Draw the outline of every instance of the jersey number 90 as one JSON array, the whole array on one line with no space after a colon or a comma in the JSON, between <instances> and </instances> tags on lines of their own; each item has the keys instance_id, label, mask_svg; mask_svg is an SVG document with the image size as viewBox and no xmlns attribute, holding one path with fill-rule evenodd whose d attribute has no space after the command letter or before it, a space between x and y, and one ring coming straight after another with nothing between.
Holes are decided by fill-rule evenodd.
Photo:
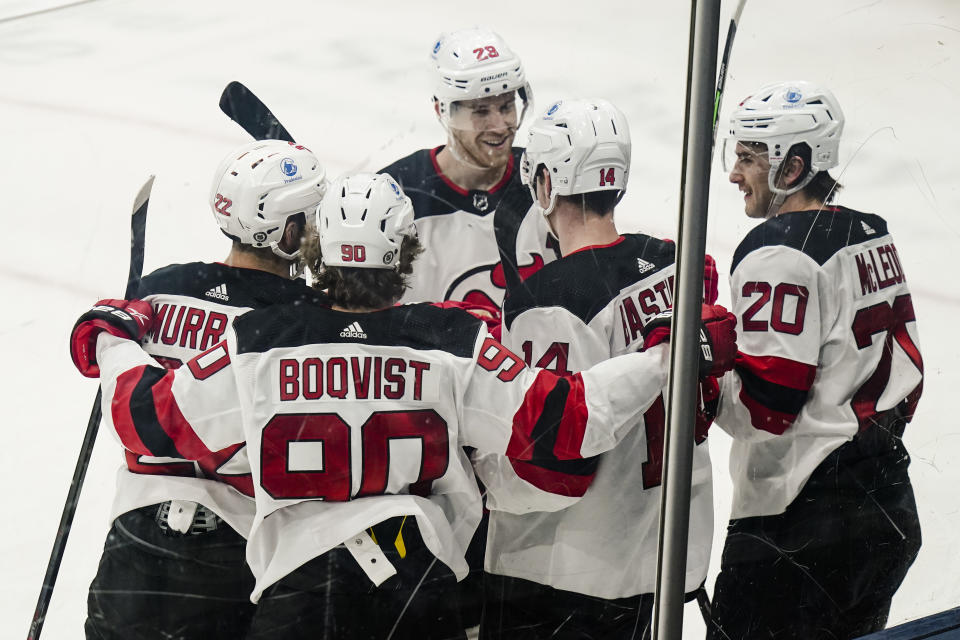
<instances>
[{"instance_id":1,"label":"jersey number 90","mask_svg":"<svg viewBox=\"0 0 960 640\"><path fill-rule=\"evenodd\" d=\"M351 452L351 426L336 413L275 415L263 428L261 447L261 486L274 499L315 499L333 501L344 501L360 497L386 494L391 477L390 442L397 439L413 439L421 441L421 460L418 477L409 479L409 493L428 496L431 482L445 475L449 461L448 425L433 409L422 410L374 412L361 426L361 452ZM295 468L291 463L291 450L302 445L313 445L318 455L311 457L310 468ZM352 461L355 455L360 455L361 480L357 493L352 495Z\"/></svg>"}]
</instances>

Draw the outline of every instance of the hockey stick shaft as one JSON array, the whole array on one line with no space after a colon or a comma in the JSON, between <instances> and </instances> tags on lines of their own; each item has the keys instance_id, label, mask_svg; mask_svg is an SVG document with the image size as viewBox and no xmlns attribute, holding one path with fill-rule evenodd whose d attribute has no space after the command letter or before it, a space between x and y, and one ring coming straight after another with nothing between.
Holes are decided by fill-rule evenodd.
<instances>
[{"instance_id":1,"label":"hockey stick shaft","mask_svg":"<svg viewBox=\"0 0 960 640\"><path fill-rule=\"evenodd\" d=\"M221 96L219 104L220 108L228 117L239 125L256 140L276 139L294 142L294 138L259 98L243 84L237 81L231 81L225 88Z\"/></svg>"},{"instance_id":2,"label":"hockey stick shaft","mask_svg":"<svg viewBox=\"0 0 960 640\"><path fill-rule=\"evenodd\" d=\"M731 19L729 24L725 43L719 68L717 85L715 95L715 100L713 116L713 147L715 144L720 110L722 99L724 92L729 61L739 23L746 1L747 0L738 0L737 6Z\"/></svg>"},{"instance_id":3,"label":"hockey stick shaft","mask_svg":"<svg viewBox=\"0 0 960 640\"><path fill-rule=\"evenodd\" d=\"M47 567L42 587L28 635L28 640L35 640L39 639L79 500L80 493L92 454L102 414L101 404L102 392L98 390L90 415L73 476ZM131 233L130 264L124 298L130 299L137 295L141 279L144 255L146 217L154 176L150 176L140 190L135 200L131 220Z\"/></svg>"}]
</instances>

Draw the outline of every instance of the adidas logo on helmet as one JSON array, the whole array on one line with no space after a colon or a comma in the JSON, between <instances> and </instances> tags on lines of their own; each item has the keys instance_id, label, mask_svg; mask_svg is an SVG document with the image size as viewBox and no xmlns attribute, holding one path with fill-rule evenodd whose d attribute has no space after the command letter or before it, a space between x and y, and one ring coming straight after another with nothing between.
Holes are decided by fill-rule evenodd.
<instances>
[{"instance_id":1,"label":"adidas logo on helmet","mask_svg":"<svg viewBox=\"0 0 960 640\"><path fill-rule=\"evenodd\" d=\"M356 338L367 339L367 335L357 321L342 329L339 335L346 338Z\"/></svg>"}]
</instances>

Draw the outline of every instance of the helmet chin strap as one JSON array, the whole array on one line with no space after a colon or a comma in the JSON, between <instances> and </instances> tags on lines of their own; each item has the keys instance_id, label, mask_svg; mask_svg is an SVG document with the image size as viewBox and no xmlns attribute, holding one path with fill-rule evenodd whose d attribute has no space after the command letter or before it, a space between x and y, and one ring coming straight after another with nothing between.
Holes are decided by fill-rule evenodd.
<instances>
[{"instance_id":1,"label":"helmet chin strap","mask_svg":"<svg viewBox=\"0 0 960 640\"><path fill-rule=\"evenodd\" d=\"M279 257L286 260L291 261L295 260L300 256L301 252L299 248L295 251L291 253L288 253L279 248L278 243L272 243L270 246L272 252Z\"/></svg>"},{"instance_id":2,"label":"helmet chin strap","mask_svg":"<svg viewBox=\"0 0 960 640\"><path fill-rule=\"evenodd\" d=\"M557 199L557 192L552 190L547 208L541 207L533 182L528 187L532 197L534 206L545 219L547 226L549 235L559 243L559 238L554 229L549 215L555 210Z\"/></svg>"},{"instance_id":3,"label":"helmet chin strap","mask_svg":"<svg viewBox=\"0 0 960 640\"><path fill-rule=\"evenodd\" d=\"M774 196L771 202L770 212L775 214L780 208L788 196L801 190L811 181L818 172L816 169L811 169L803 179L797 184L787 189L776 187L775 184L776 174L779 169L779 164L776 168L771 167L768 177L768 186Z\"/></svg>"}]
</instances>

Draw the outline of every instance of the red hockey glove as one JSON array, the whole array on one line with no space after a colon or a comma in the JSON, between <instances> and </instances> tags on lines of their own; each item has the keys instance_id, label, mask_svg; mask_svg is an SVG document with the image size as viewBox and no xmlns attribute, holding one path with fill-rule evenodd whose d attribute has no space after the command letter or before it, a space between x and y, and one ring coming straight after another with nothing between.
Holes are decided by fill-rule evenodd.
<instances>
[{"instance_id":1,"label":"red hockey glove","mask_svg":"<svg viewBox=\"0 0 960 640\"><path fill-rule=\"evenodd\" d=\"M714 258L708 254L705 255L704 276L704 285L703 302L709 305L715 304L718 298L718 287L719 275Z\"/></svg>"},{"instance_id":2,"label":"red hockey glove","mask_svg":"<svg viewBox=\"0 0 960 640\"><path fill-rule=\"evenodd\" d=\"M705 254L704 271L704 275L703 279L704 283L703 302L710 305L715 304L718 298L718 287L719 275L714 258L710 254ZM675 244L673 240L669 238L663 238L663 241L673 244Z\"/></svg>"},{"instance_id":3,"label":"red hockey glove","mask_svg":"<svg viewBox=\"0 0 960 640\"><path fill-rule=\"evenodd\" d=\"M701 312L701 325L699 333L700 349L699 373L701 378L708 376L719 376L732 368L737 350L735 328L737 319L722 306L703 304ZM654 316L641 330L644 340L644 350L669 340L673 309L671 309Z\"/></svg>"},{"instance_id":4,"label":"red hockey glove","mask_svg":"<svg viewBox=\"0 0 960 640\"><path fill-rule=\"evenodd\" d=\"M131 301L111 299L100 300L93 307L79 318L72 331L70 346L72 360L83 376L94 378L99 377L100 369L96 362L96 345L97 337L101 332L105 331L115 336L139 341L151 327L154 316L150 303L138 300Z\"/></svg>"},{"instance_id":5,"label":"red hockey glove","mask_svg":"<svg viewBox=\"0 0 960 640\"><path fill-rule=\"evenodd\" d=\"M733 368L737 352L736 333L736 317L722 306L703 304L701 315L700 346L701 351L700 366L700 373L701 377L711 376L718 377Z\"/></svg>"}]
</instances>

